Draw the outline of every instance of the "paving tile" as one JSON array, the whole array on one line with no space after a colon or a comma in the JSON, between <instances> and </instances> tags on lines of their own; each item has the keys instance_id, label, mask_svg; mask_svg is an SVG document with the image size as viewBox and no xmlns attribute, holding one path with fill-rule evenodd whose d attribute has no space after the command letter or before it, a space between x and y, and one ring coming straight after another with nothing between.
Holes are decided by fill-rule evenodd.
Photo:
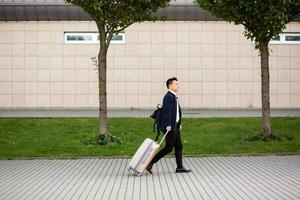
<instances>
[{"instance_id":1,"label":"paving tile","mask_svg":"<svg viewBox=\"0 0 300 200\"><path fill-rule=\"evenodd\" d=\"M251 199L255 200L266 199L274 200L289 199L300 199L300 155L290 155L288 156L254 156L232 157L188 157L184 158L184 163L186 167L192 169L192 173L180 174L175 174L176 163L174 158L168 157L164 158L153 166L153 174L146 173L140 177L134 176L133 172L127 170L130 159L126 158L118 158L108 159L104 158L68 159L58 159L48 160L44 159L32 160L0 160L0 199L5 200L64 199L108 199L112 200L125 199L144 199L151 200L172 199L176 200L189 199L211 199L230 200Z\"/></svg>"}]
</instances>

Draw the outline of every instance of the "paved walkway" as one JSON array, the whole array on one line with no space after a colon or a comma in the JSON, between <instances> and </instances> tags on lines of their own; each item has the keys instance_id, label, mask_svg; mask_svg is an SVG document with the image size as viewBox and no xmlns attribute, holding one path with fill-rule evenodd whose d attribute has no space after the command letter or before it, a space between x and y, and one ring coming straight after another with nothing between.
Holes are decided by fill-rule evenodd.
<instances>
[{"instance_id":1,"label":"paved walkway","mask_svg":"<svg viewBox=\"0 0 300 200\"><path fill-rule=\"evenodd\" d=\"M158 199L185 199L192 200L206 199L221 200L226 199L230 200L239 199L243 200L247 199L260 200L260 199L281 200L287 199L294 200L300 199L300 155L292 156L268 156L246 157L188 157L184 159L185 165L193 170L193 173L183 174L178 174L174 173L174 168L175 162L174 158L164 158L153 167L154 175L146 174L141 177L134 176L132 172L127 171L129 159L87 159L65 160L0 160L0 199L5 200L40 199L44 200L49 199L103 199L108 200L117 199Z\"/></svg>"},{"instance_id":2,"label":"paved walkway","mask_svg":"<svg viewBox=\"0 0 300 200\"><path fill-rule=\"evenodd\" d=\"M30 109L20 109L0 109L0 117L98 117L98 110L93 108L85 109ZM190 117L194 118L203 117L261 117L261 109L183 109L183 117ZM108 111L108 117L131 117L148 118L154 110L155 108L151 109L112 109ZM300 109L271 109L271 117L287 117L300 116Z\"/></svg>"}]
</instances>

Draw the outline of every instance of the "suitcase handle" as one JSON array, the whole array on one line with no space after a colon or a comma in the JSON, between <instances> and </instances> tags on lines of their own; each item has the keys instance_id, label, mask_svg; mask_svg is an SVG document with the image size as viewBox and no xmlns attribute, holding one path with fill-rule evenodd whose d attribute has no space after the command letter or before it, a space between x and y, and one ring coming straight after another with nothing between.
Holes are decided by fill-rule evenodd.
<instances>
[{"instance_id":1,"label":"suitcase handle","mask_svg":"<svg viewBox=\"0 0 300 200\"><path fill-rule=\"evenodd\" d=\"M164 136L161 140L159 144L159 147L163 141L168 133L170 132L168 130L164 135Z\"/></svg>"}]
</instances>

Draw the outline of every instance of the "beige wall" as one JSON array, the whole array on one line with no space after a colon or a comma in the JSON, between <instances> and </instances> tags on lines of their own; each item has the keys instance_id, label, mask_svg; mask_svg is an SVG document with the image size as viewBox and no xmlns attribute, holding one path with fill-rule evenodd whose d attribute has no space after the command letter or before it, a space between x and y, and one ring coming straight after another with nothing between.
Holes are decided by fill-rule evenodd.
<instances>
[{"instance_id":1,"label":"beige wall","mask_svg":"<svg viewBox=\"0 0 300 200\"><path fill-rule=\"evenodd\" d=\"M109 108L130 107L139 108L152 107L161 102L165 90L165 82L168 77L177 76L180 82L180 89L179 98L182 106L188 108L237 108L260 107L260 60L250 41L246 40L242 34L244 28L225 22L150 22L135 24L125 30L126 38L125 44L111 44L108 57L108 104ZM97 84L97 76L90 58L98 54L98 45L89 44L85 45L64 44L64 31L92 31L97 30L93 22L0 22L0 107L37 108L61 107L65 108L82 107L98 107ZM278 108L300 108L300 45L269 45L272 50L270 61L271 81L271 106ZM287 31L300 32L300 23L292 23L287 26Z\"/></svg>"}]
</instances>

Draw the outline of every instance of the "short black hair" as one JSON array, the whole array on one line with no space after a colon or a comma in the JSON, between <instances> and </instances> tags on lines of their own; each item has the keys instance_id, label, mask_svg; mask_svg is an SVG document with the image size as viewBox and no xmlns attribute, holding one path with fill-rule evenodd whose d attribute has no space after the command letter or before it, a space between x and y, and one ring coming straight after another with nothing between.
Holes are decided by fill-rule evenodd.
<instances>
[{"instance_id":1,"label":"short black hair","mask_svg":"<svg viewBox=\"0 0 300 200\"><path fill-rule=\"evenodd\" d=\"M167 89L168 87L169 89L169 84L170 86L173 82L174 81L178 81L176 77L171 77L173 78L169 78L166 82Z\"/></svg>"}]
</instances>

